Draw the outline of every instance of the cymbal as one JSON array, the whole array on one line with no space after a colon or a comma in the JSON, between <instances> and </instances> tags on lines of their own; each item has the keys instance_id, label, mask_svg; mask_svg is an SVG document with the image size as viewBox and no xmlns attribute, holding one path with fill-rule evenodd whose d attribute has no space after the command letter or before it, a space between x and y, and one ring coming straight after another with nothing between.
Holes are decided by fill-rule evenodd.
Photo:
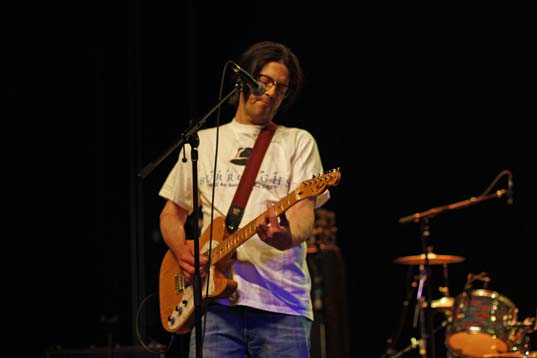
<instances>
[{"instance_id":1,"label":"cymbal","mask_svg":"<svg viewBox=\"0 0 537 358\"><path fill-rule=\"evenodd\" d=\"M426 255L430 265L447 264L456 263L461 262L465 260L465 258L460 256L446 255L438 255L431 252ZM393 262L395 263L409 265L421 265L425 264L425 254L420 254L422 255L417 255L407 256L396 258Z\"/></svg>"}]
</instances>

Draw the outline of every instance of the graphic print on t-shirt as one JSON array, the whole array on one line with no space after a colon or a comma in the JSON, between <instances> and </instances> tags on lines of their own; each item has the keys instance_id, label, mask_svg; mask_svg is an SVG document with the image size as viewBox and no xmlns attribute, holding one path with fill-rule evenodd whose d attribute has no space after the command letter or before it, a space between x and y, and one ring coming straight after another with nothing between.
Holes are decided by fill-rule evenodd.
<instances>
[{"instance_id":1,"label":"graphic print on t-shirt","mask_svg":"<svg viewBox=\"0 0 537 358\"><path fill-rule=\"evenodd\" d=\"M230 162L237 165L244 166L245 166L249 156L250 156L252 149L253 148L244 148L240 147L237 151L236 158L232 159Z\"/></svg>"}]
</instances>

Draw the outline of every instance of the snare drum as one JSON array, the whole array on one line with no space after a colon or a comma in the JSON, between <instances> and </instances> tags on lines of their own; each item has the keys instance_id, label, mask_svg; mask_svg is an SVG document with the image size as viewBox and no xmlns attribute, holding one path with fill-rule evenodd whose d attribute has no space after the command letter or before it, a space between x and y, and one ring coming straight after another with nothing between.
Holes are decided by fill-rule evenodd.
<instances>
[{"instance_id":1,"label":"snare drum","mask_svg":"<svg viewBox=\"0 0 537 358\"><path fill-rule=\"evenodd\" d=\"M452 320L446 330L446 338L445 342L448 350L456 356L467 357L481 357L490 356L494 354L507 352L511 347L509 334L511 326L516 322L518 310L512 301L497 292L481 289L464 291L456 299L452 314Z\"/></svg>"}]
</instances>

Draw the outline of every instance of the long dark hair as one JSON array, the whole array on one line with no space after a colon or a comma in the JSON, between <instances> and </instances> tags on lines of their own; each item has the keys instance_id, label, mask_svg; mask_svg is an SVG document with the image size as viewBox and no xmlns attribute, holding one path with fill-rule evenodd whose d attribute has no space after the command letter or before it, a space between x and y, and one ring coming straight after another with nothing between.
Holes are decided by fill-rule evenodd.
<instances>
[{"instance_id":1,"label":"long dark hair","mask_svg":"<svg viewBox=\"0 0 537 358\"><path fill-rule=\"evenodd\" d=\"M286 93L286 98L281 104L280 109L284 109L288 107L294 102L301 90L303 83L303 72L298 58L290 48L280 43L269 41L263 41L251 45L237 60L238 65L247 71L255 77L257 77L264 66L270 62L281 62L286 66L289 72L290 81L288 89ZM234 106L238 105L239 94L238 92L230 98L229 102ZM242 92L246 99L250 92L249 88L245 86Z\"/></svg>"}]
</instances>

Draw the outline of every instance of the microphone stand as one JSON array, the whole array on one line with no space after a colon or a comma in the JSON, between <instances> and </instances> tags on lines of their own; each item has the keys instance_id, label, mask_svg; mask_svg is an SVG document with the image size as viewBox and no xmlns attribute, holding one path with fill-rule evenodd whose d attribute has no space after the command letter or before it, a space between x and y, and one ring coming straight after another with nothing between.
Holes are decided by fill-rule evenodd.
<instances>
[{"instance_id":1,"label":"microphone stand","mask_svg":"<svg viewBox=\"0 0 537 358\"><path fill-rule=\"evenodd\" d=\"M430 218L447 211L464 208L492 199L501 198L507 195L508 191L504 188L493 193L476 197L472 197L466 200L454 203L433 208L428 210L403 217L399 219L399 223L403 224L406 223L416 223L423 219Z\"/></svg>"},{"instance_id":2,"label":"microphone stand","mask_svg":"<svg viewBox=\"0 0 537 358\"><path fill-rule=\"evenodd\" d=\"M149 163L139 172L138 177L144 179L166 158L178 147L182 147L185 143L189 143L191 147L192 168L193 188L193 205L194 221L193 225L194 229L194 257L195 261L194 265L193 288L194 292L195 314L195 328L196 358L202 358L202 348L201 344L202 340L202 328L201 324L202 308L202 293L200 269L199 255L200 251L198 234L199 230L198 217L199 206L197 198L198 188L198 178L197 167L199 138L197 133L204 125L209 116L231 97L233 94L239 90L239 83L221 100L202 118L198 121L190 121L189 126L181 135L178 141L171 146L155 161Z\"/></svg>"}]
</instances>

